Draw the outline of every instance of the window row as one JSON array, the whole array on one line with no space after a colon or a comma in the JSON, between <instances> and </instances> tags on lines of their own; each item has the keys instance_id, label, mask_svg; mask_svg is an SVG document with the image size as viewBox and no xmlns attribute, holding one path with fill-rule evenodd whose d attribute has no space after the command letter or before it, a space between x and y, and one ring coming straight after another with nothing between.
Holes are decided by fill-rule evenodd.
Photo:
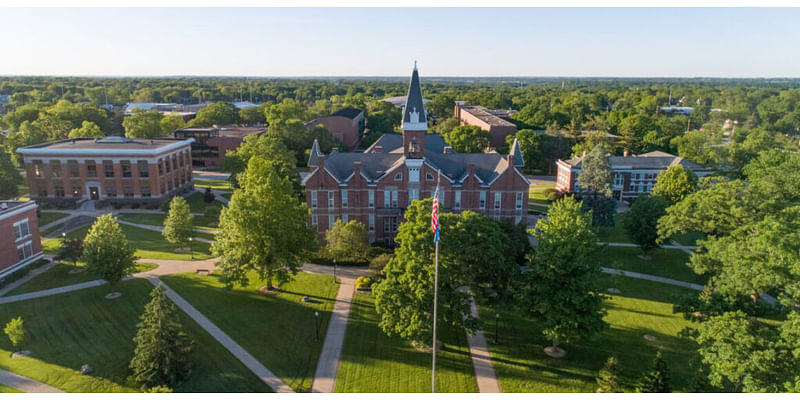
<instances>
[{"instance_id":1,"label":"window row","mask_svg":"<svg viewBox=\"0 0 800 400\"><path fill-rule=\"evenodd\" d=\"M189 158L189 151L180 153L180 155L174 154L170 157L158 160L158 172L159 176L170 172L186 165L190 165ZM150 174L148 161L144 160L136 160L135 167L137 176L141 178L147 178ZM133 161L127 160L119 161L121 177L125 178L129 178L133 177ZM80 173L79 164L77 160L67 160L67 166L68 176L71 178L80 178ZM103 176L106 178L114 178L116 174L114 170L114 164L112 160L102 160ZM62 178L62 168L61 161L57 160L49 161L51 176L55 178ZM98 177L97 164L95 160L85 160L86 172L87 177L94 178ZM43 161L36 159L33 163L35 177L44 177Z\"/></svg>"},{"instance_id":2,"label":"window row","mask_svg":"<svg viewBox=\"0 0 800 400\"><path fill-rule=\"evenodd\" d=\"M383 191L384 208L398 208L398 189L387 189ZM321 191L327 193L327 208L331 209L336 207L335 201L336 195L336 191ZM454 209L459 210L462 206L462 191L453 191L454 197ZM515 192L515 209L520 210L523 208L524 192ZM340 190L340 199L341 208L348 208L349 204L348 196L348 190ZM502 192L495 192L493 207L496 211L502 209ZM311 209L317 209L319 205L318 196L318 191L311 190ZM487 191L481 191L479 195L479 209L486 209ZM375 190L368 190L368 208L375 208ZM415 200L419 200L419 190L412 188L408 190L409 202ZM440 203L445 204L446 198L446 192L439 192L439 199ZM435 196L435 188L431 189L430 197Z\"/></svg>"}]
</instances>

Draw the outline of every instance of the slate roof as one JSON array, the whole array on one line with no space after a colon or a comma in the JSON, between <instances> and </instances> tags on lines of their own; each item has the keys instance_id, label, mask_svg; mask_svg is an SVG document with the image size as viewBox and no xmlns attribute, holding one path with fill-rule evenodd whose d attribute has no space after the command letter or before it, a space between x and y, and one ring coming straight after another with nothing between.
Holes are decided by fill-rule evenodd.
<instances>
[{"instance_id":1,"label":"slate roof","mask_svg":"<svg viewBox=\"0 0 800 400\"><path fill-rule=\"evenodd\" d=\"M382 147L382 152L386 153L397 152L402 153L403 151L402 144L403 146L402 134L383 134L375 143L365 150L365 153L375 152L375 147L380 146ZM426 155L432 153L444 153L444 147L448 145L441 136L429 134L430 135L426 135L425 144L425 151Z\"/></svg>"},{"instance_id":2,"label":"slate roof","mask_svg":"<svg viewBox=\"0 0 800 400\"><path fill-rule=\"evenodd\" d=\"M681 165L686 168L694 170L707 170L707 168L689 161L681 157L659 151L652 151L654 152L644 153L639 155L621 156L610 156L609 159L613 170L614 169L665 169L673 165ZM576 157L566 160L560 160L575 168L581 168L581 165L583 157Z\"/></svg>"},{"instance_id":3,"label":"slate roof","mask_svg":"<svg viewBox=\"0 0 800 400\"><path fill-rule=\"evenodd\" d=\"M409 85L408 93L405 106L404 105L403 114L402 125L404 129L413 130L427 130L427 114L424 105L420 84L416 61ZM418 129L414 124L420 125L424 124L424 129ZM416 114L417 118L411 118ZM405 127L407 126L411 129Z\"/></svg>"},{"instance_id":4,"label":"slate roof","mask_svg":"<svg viewBox=\"0 0 800 400\"><path fill-rule=\"evenodd\" d=\"M344 117L350 119L354 119L359 116L358 115L362 113L362 110L356 108L350 107L348 107L340 110L330 115L335 116L339 116Z\"/></svg>"}]
</instances>

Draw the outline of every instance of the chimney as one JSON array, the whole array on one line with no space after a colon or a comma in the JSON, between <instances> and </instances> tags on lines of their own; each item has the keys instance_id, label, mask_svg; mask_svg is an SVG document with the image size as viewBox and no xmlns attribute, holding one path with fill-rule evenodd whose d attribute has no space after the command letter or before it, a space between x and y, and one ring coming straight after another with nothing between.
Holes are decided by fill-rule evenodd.
<instances>
[{"instance_id":1,"label":"chimney","mask_svg":"<svg viewBox=\"0 0 800 400\"><path fill-rule=\"evenodd\" d=\"M467 168L468 174L468 176L470 176L474 175L475 168L475 164L473 163L469 163Z\"/></svg>"},{"instance_id":2,"label":"chimney","mask_svg":"<svg viewBox=\"0 0 800 400\"><path fill-rule=\"evenodd\" d=\"M374 147L373 150L374 153L382 153L383 151L383 150L382 146L378 145Z\"/></svg>"},{"instance_id":3,"label":"chimney","mask_svg":"<svg viewBox=\"0 0 800 400\"><path fill-rule=\"evenodd\" d=\"M443 149L443 154L448 154L453 152L453 150L451 146L444 146Z\"/></svg>"},{"instance_id":4,"label":"chimney","mask_svg":"<svg viewBox=\"0 0 800 400\"><path fill-rule=\"evenodd\" d=\"M360 161L355 161L354 160L353 165L354 176L358 177L360 175L361 163Z\"/></svg>"},{"instance_id":5,"label":"chimney","mask_svg":"<svg viewBox=\"0 0 800 400\"><path fill-rule=\"evenodd\" d=\"M629 155L629 151L627 149L625 150L624 151L623 156L626 157L630 156Z\"/></svg>"},{"instance_id":6,"label":"chimney","mask_svg":"<svg viewBox=\"0 0 800 400\"><path fill-rule=\"evenodd\" d=\"M320 154L318 157L317 162L319 170L320 169L324 169L325 165L325 160L326 156L324 154Z\"/></svg>"}]
</instances>

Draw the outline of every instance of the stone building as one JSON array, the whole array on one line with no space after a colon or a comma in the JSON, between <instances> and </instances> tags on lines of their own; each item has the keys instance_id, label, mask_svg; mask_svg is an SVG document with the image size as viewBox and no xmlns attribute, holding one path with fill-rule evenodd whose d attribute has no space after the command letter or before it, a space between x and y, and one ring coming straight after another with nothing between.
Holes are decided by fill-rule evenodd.
<instances>
[{"instance_id":1,"label":"stone building","mask_svg":"<svg viewBox=\"0 0 800 400\"><path fill-rule=\"evenodd\" d=\"M113 137L68 139L19 148L17 152L23 156L31 198L39 203L45 202L57 205L68 205L88 200L97 200L100 206L109 203L130 204L135 203L156 205L178 194L186 192L193 188L192 162L190 146L194 139L181 140L171 139L136 139Z\"/></svg>"},{"instance_id":2,"label":"stone building","mask_svg":"<svg viewBox=\"0 0 800 400\"><path fill-rule=\"evenodd\" d=\"M327 155L321 153L318 144L314 142L308 164L312 170L303 178L307 203L311 210L311 223L322 234L338 219L360 221L366 226L371 241L392 245L404 212L411 201L432 196L436 186L437 173L441 171L440 202L444 212L476 211L496 219L508 219L517 223L526 221L529 182L519 169L523 166L522 155L516 141L509 154L488 153L468 154L454 152L440 136L427 133L428 125L416 66L411 77L407 99L403 112L402 134L385 134L363 153L333 152Z\"/></svg>"}]
</instances>

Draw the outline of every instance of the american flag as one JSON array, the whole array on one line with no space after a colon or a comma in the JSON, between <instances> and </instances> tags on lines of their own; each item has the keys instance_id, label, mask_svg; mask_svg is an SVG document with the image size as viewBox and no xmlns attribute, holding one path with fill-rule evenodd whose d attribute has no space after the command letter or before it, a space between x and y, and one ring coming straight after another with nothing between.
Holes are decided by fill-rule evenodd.
<instances>
[{"instance_id":1,"label":"american flag","mask_svg":"<svg viewBox=\"0 0 800 400\"><path fill-rule=\"evenodd\" d=\"M434 242L438 242L439 238L438 210L438 201L439 187L437 181L437 186L435 192L433 200L432 213L431 221L432 225L432 229L434 233Z\"/></svg>"}]
</instances>

